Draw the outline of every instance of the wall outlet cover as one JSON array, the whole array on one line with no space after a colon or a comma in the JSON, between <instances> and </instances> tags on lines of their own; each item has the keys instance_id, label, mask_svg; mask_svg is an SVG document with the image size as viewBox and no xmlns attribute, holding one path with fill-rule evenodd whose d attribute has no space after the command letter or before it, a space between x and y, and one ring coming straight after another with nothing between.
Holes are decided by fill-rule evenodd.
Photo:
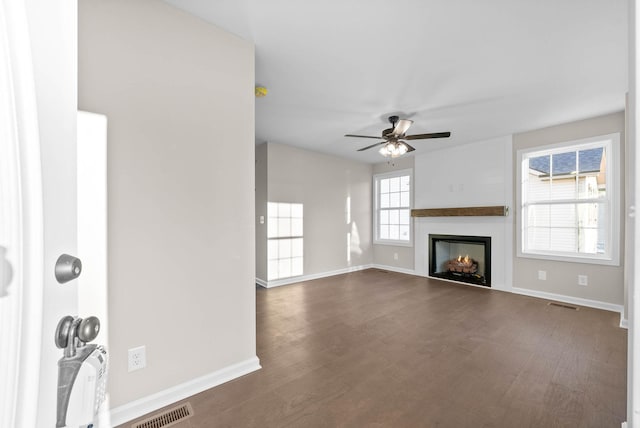
<instances>
[{"instance_id":1,"label":"wall outlet cover","mask_svg":"<svg viewBox=\"0 0 640 428\"><path fill-rule=\"evenodd\" d=\"M146 365L146 346L139 346L141 347L132 348L128 350L128 372L136 371L145 367Z\"/></svg>"},{"instance_id":2,"label":"wall outlet cover","mask_svg":"<svg viewBox=\"0 0 640 428\"><path fill-rule=\"evenodd\" d=\"M588 276L586 275L578 275L578 285L585 286L589 285L588 284Z\"/></svg>"},{"instance_id":3,"label":"wall outlet cover","mask_svg":"<svg viewBox=\"0 0 640 428\"><path fill-rule=\"evenodd\" d=\"M547 272L543 270L539 270L538 273L538 280L546 280L547 278Z\"/></svg>"}]
</instances>

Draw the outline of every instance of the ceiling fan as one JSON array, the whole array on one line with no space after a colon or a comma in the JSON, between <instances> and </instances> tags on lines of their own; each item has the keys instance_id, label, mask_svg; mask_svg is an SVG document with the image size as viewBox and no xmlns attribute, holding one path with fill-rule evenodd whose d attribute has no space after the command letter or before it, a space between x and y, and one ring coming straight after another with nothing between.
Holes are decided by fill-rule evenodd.
<instances>
[{"instance_id":1,"label":"ceiling fan","mask_svg":"<svg viewBox=\"0 0 640 428\"><path fill-rule=\"evenodd\" d=\"M385 140L357 150L362 151L378 146L383 145L379 152L384 156L391 157L398 157L415 150L415 148L408 144L405 140L412 140L438 138L449 138L452 133L448 132L430 133L424 134L406 135L406 132L414 121L400 118L397 116L390 116L388 119L393 126L382 131L382 137L360 135L346 134L345 137L372 138Z\"/></svg>"}]
</instances>

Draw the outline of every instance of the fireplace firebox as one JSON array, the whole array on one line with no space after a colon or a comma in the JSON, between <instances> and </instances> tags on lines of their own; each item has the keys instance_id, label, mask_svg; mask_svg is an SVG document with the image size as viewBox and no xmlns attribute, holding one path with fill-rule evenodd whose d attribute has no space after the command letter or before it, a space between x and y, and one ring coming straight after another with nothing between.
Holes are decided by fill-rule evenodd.
<instances>
[{"instance_id":1,"label":"fireplace firebox","mask_svg":"<svg viewBox=\"0 0 640 428\"><path fill-rule=\"evenodd\" d=\"M484 286L491 287L491 237L450 235L435 235L429 234L429 276Z\"/></svg>"}]
</instances>

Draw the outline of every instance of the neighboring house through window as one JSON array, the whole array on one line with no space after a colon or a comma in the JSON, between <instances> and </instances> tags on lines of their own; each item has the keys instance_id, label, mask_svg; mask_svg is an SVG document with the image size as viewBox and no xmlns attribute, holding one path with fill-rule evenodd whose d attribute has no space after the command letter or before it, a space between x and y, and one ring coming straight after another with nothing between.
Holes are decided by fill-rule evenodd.
<instances>
[{"instance_id":1,"label":"neighboring house through window","mask_svg":"<svg viewBox=\"0 0 640 428\"><path fill-rule=\"evenodd\" d=\"M520 184L519 192L521 212L519 218L519 256L609 264L619 264L618 240L614 237L619 235L619 133L597 137L518 152Z\"/></svg>"},{"instance_id":2,"label":"neighboring house through window","mask_svg":"<svg viewBox=\"0 0 640 428\"><path fill-rule=\"evenodd\" d=\"M375 243L382 244L403 245L408 246L412 245L412 232L410 212L412 205L411 188L412 170L400 170L389 173L374 175L374 230Z\"/></svg>"}]
</instances>

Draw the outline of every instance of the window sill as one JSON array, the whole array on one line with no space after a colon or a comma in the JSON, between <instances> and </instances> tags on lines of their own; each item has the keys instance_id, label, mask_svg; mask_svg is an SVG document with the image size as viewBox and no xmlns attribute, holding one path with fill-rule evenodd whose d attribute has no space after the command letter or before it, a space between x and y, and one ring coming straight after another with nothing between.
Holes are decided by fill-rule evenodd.
<instances>
[{"instance_id":1,"label":"window sill","mask_svg":"<svg viewBox=\"0 0 640 428\"><path fill-rule=\"evenodd\" d=\"M374 245L383 245L394 246L409 247L413 247L413 242L411 241L389 240L374 240Z\"/></svg>"},{"instance_id":2,"label":"window sill","mask_svg":"<svg viewBox=\"0 0 640 428\"><path fill-rule=\"evenodd\" d=\"M517 251L517 257L521 258L536 259L562 262L577 263L613 266L620 266L619 260L615 257L609 259L585 256L566 256L554 254L526 252Z\"/></svg>"}]
</instances>

